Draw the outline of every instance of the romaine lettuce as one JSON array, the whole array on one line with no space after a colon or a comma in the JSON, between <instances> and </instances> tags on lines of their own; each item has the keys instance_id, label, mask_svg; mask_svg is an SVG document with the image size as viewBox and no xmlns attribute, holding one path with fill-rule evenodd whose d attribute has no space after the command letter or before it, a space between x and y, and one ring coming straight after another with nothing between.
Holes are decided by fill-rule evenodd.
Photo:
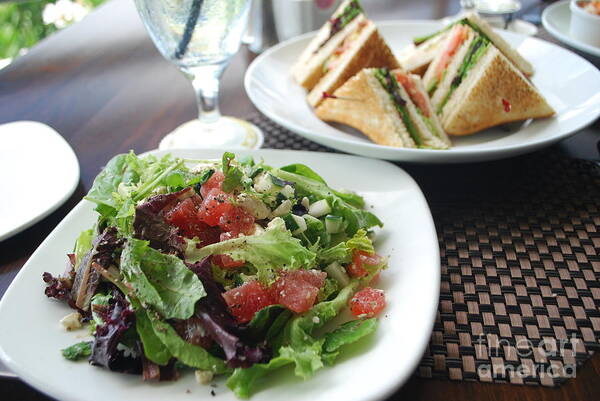
<instances>
[{"instance_id":1,"label":"romaine lettuce","mask_svg":"<svg viewBox=\"0 0 600 401\"><path fill-rule=\"evenodd\" d=\"M207 350L199 346L194 345L185 341L180 337L172 326L140 307L136 312L136 316L138 323L137 330L144 342L144 349L145 355L156 363L165 364L164 362L169 354L188 366L203 370L207 370L218 374L230 371L223 360L210 354ZM162 348L156 340L158 339L163 344Z\"/></svg>"},{"instance_id":2,"label":"romaine lettuce","mask_svg":"<svg viewBox=\"0 0 600 401\"><path fill-rule=\"evenodd\" d=\"M323 346L323 358L326 363L327 364L331 365L339 354L341 346L353 343L370 334L376 330L378 323L377 319L373 318L362 320L354 320L347 322L336 329L326 334Z\"/></svg>"},{"instance_id":3,"label":"romaine lettuce","mask_svg":"<svg viewBox=\"0 0 600 401\"><path fill-rule=\"evenodd\" d=\"M130 238L124 247L121 258L121 269L123 280L131 286L141 303L153 308L165 318L187 319L193 314L196 301L206 295L201 282L195 274L187 268L182 260L174 256L164 254L149 247L148 242Z\"/></svg>"},{"instance_id":4,"label":"romaine lettuce","mask_svg":"<svg viewBox=\"0 0 600 401\"><path fill-rule=\"evenodd\" d=\"M299 268L311 268L315 263L316 254L302 246L299 239L293 237L289 231L285 228L285 224L281 218L277 218L272 221L264 232L256 235L244 236L209 245L199 249L194 246L188 246L185 256L187 261L194 263L208 256L218 254L225 254L236 260L243 260L253 265L258 270L258 279L264 283L269 283L276 277L275 272L279 270L295 270Z\"/></svg>"}]
</instances>

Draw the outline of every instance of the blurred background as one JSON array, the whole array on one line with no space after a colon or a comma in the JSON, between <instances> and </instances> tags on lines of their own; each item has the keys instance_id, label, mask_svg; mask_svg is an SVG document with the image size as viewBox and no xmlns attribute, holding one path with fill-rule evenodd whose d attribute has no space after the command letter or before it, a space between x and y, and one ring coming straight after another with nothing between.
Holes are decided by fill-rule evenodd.
<instances>
[{"instance_id":1,"label":"blurred background","mask_svg":"<svg viewBox=\"0 0 600 401\"><path fill-rule=\"evenodd\" d=\"M81 20L95 8L110 0L0 0L0 69L8 65L15 58L23 54L41 40L55 32ZM290 33L299 34L294 29L303 31L312 30L297 26L298 16L306 17L306 10L296 8L303 3L315 3L317 12L321 12L325 16L323 21L308 21L316 26L321 25L339 0L254 0L250 18L249 31L244 41L255 52L259 52L278 41L289 37ZM540 23L540 13L552 0L426 0L413 5L413 7L426 9L429 17L438 18L455 14L468 3L479 4L487 7L491 4L501 8L517 3L519 12L504 14L511 20L516 16L536 25ZM296 22L285 28L295 32L261 32L268 37L261 39L252 36L258 33L252 30L259 29L264 31L269 18L273 18L273 14L283 14L286 21ZM404 0L362 0L367 10L392 9L398 7Z\"/></svg>"},{"instance_id":2,"label":"blurred background","mask_svg":"<svg viewBox=\"0 0 600 401\"><path fill-rule=\"evenodd\" d=\"M41 40L54 32L80 20L94 8L107 0L44 0L12 1L0 0L0 68L9 63L12 59L21 54Z\"/></svg>"}]
</instances>

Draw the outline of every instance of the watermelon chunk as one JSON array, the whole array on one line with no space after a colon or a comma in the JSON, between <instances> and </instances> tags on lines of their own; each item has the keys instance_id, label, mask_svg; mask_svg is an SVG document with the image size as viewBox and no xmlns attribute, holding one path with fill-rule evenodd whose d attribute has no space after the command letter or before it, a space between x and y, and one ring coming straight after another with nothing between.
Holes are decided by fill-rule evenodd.
<instances>
[{"instance_id":1,"label":"watermelon chunk","mask_svg":"<svg viewBox=\"0 0 600 401\"><path fill-rule=\"evenodd\" d=\"M257 281L251 281L240 286L225 292L223 296L227 304L232 315L236 318L239 323L246 323L252 320L252 319L257 312L265 307L275 303L272 298L269 291L261 284Z\"/></svg>"},{"instance_id":2,"label":"watermelon chunk","mask_svg":"<svg viewBox=\"0 0 600 401\"><path fill-rule=\"evenodd\" d=\"M385 296L383 290L366 287L355 294L349 302L351 313L358 317L373 317L382 312L386 305Z\"/></svg>"},{"instance_id":3,"label":"watermelon chunk","mask_svg":"<svg viewBox=\"0 0 600 401\"><path fill-rule=\"evenodd\" d=\"M326 277L326 273L315 270L298 270L292 271L284 272L276 282L270 288L272 297L275 303L282 305L296 313L302 313L308 311L315 303L319 290L323 285Z\"/></svg>"}]
</instances>

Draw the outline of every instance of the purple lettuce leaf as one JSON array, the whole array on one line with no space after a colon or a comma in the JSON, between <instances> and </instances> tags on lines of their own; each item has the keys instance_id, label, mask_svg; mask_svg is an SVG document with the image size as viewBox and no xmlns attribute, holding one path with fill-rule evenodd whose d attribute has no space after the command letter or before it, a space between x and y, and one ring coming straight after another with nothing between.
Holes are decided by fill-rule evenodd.
<instances>
[{"instance_id":1,"label":"purple lettuce leaf","mask_svg":"<svg viewBox=\"0 0 600 401\"><path fill-rule=\"evenodd\" d=\"M113 371L138 374L142 372L142 362L140 357L141 351L138 346L133 350L133 353L128 355L124 350L117 348L127 331L135 326L135 314L129 303L119 291L115 290L107 308L97 311L104 323L96 327L94 338L92 345L92 353L90 357L90 364L97 366L101 366Z\"/></svg>"},{"instance_id":2,"label":"purple lettuce leaf","mask_svg":"<svg viewBox=\"0 0 600 401\"><path fill-rule=\"evenodd\" d=\"M94 262L106 269L114 262L115 252L123 246L123 239L119 238L117 229L113 227L109 227L96 237L92 243L92 247L88 253L84 256L76 272L71 291L71 296L77 308L85 311L89 311L89 305L92 297L95 293L100 282L100 275L93 267Z\"/></svg>"},{"instance_id":3,"label":"purple lettuce leaf","mask_svg":"<svg viewBox=\"0 0 600 401\"><path fill-rule=\"evenodd\" d=\"M50 272L44 272L42 277L47 286L46 287L44 292L47 297L68 302L71 298L70 294L75 276L74 265L75 267L75 255L71 253L67 255L68 257L68 262L64 273L55 277Z\"/></svg>"},{"instance_id":4,"label":"purple lettuce leaf","mask_svg":"<svg viewBox=\"0 0 600 401\"><path fill-rule=\"evenodd\" d=\"M173 323L173 326L179 336L183 338L188 343L199 346L206 349L210 349L213 344L213 340L208 334L204 327L202 320L195 316L193 316L186 320L180 320Z\"/></svg>"},{"instance_id":5,"label":"purple lettuce leaf","mask_svg":"<svg viewBox=\"0 0 600 401\"><path fill-rule=\"evenodd\" d=\"M229 312L227 305L222 295L224 288L213 279L209 257L199 262L187 265L201 280L207 295L199 300L196 306L196 317L200 319L201 324L207 333L223 350L227 364L232 368L241 367L248 367L256 363L267 362L271 357L270 352L264 344L256 344L244 335L244 328L240 326Z\"/></svg>"},{"instance_id":6,"label":"purple lettuce leaf","mask_svg":"<svg viewBox=\"0 0 600 401\"><path fill-rule=\"evenodd\" d=\"M85 317L89 317L89 302L96 291L100 281L100 277L97 272L92 266L95 262L107 269L114 261L115 253L123 244L123 240L118 238L116 228L109 227L102 233L96 237L92 243L92 247L83 257L75 272L76 262L76 258L74 254L68 254L69 261L66 270L62 275L54 276L48 272L44 272L42 278L46 285L45 292L46 296L58 299L67 302L70 307L79 311Z\"/></svg>"},{"instance_id":7,"label":"purple lettuce leaf","mask_svg":"<svg viewBox=\"0 0 600 401\"><path fill-rule=\"evenodd\" d=\"M177 255L181 257L185 248L185 241L183 237L178 234L178 228L170 225L165 222L163 216L165 210L173 206L178 202L194 194L193 188L186 188L180 191L168 194L156 195L149 198L143 203L137 206L133 223L134 233L134 238L149 241L151 247L166 253Z\"/></svg>"}]
</instances>

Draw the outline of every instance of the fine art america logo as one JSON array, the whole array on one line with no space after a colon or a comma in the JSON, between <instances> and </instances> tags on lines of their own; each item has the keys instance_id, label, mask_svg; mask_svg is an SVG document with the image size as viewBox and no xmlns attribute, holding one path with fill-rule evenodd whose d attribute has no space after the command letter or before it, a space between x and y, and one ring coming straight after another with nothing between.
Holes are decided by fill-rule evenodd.
<instances>
[{"instance_id":1,"label":"fine art america logo","mask_svg":"<svg viewBox=\"0 0 600 401\"><path fill-rule=\"evenodd\" d=\"M475 343L478 360L485 359L487 362L477 364L477 374L481 380L499 379L503 380L537 378L542 380L575 378L576 374L576 351L584 342L573 333L570 338L562 339L548 338L537 340L533 340L523 337L516 340L498 339L494 336L479 335Z\"/></svg>"}]
</instances>

